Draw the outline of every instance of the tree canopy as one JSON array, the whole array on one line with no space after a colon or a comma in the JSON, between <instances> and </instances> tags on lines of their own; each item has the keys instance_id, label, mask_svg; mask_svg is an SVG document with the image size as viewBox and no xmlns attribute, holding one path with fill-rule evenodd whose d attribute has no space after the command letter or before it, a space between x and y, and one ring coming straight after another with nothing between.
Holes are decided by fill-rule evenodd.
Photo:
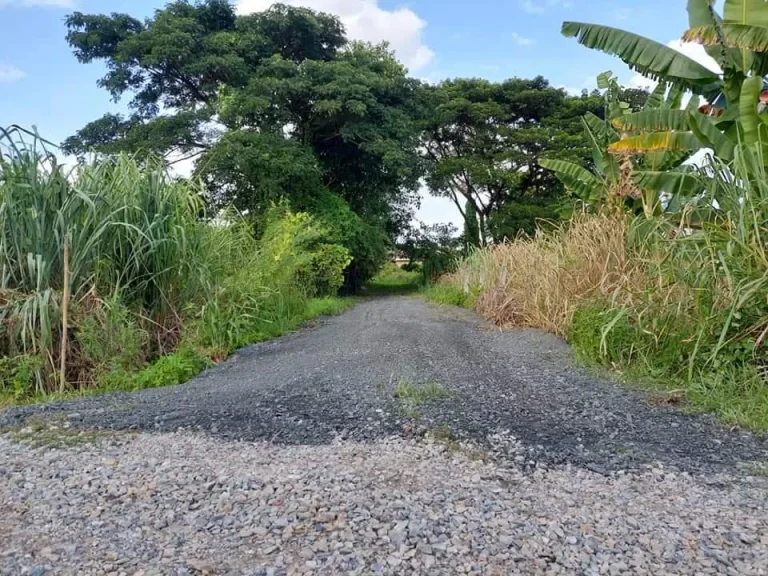
<instances>
[{"instance_id":1,"label":"tree canopy","mask_svg":"<svg viewBox=\"0 0 768 576\"><path fill-rule=\"evenodd\" d=\"M466 218L465 203L471 206L479 221L480 239L485 244L492 231L488 221L510 201L538 204L557 198L563 193L563 188L551 174L539 166L538 159L542 154L555 151L559 157L579 160L589 157L589 149L581 131L580 117L588 111L602 112L602 99L595 94L570 97L562 90L551 87L543 77L531 79L512 79L498 83L482 79L456 79L426 88L428 107L433 111L425 121L422 136L422 144L428 167L427 183L432 193L450 198ZM511 231L497 224L494 235L508 236Z\"/></svg>"}]
</instances>

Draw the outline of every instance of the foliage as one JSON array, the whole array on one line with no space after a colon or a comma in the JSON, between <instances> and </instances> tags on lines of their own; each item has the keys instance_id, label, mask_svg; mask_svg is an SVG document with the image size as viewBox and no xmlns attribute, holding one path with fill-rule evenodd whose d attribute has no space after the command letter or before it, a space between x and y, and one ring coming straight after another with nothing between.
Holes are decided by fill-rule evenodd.
<instances>
[{"instance_id":1,"label":"foliage","mask_svg":"<svg viewBox=\"0 0 768 576\"><path fill-rule=\"evenodd\" d=\"M405 237L398 245L401 251L408 256L410 261L420 263L424 284L428 284L452 269L459 255L459 250L461 243L461 238L457 236L457 229L451 224L437 224L429 225L420 222L417 226L413 226Z\"/></svg>"},{"instance_id":2,"label":"foliage","mask_svg":"<svg viewBox=\"0 0 768 576\"><path fill-rule=\"evenodd\" d=\"M423 285L423 277L420 268L410 271L400 267L394 263L391 262L384 265L380 271L367 283L366 287L367 293L380 294L406 293L418 290Z\"/></svg>"},{"instance_id":3,"label":"foliage","mask_svg":"<svg viewBox=\"0 0 768 576\"><path fill-rule=\"evenodd\" d=\"M569 226L473 253L459 265L458 271L442 280L449 289L467 294L480 290L475 309L501 325L535 326L566 337L583 359L621 371L627 379L678 394L694 408L712 410L725 421L768 430L768 349L765 342L768 337L768 259L765 252L768 229L768 178L760 144L735 146L733 162L710 158L705 166L691 173L702 192L686 206L676 224L668 218L580 215ZM694 217L699 205L707 208Z\"/></svg>"},{"instance_id":4,"label":"foliage","mask_svg":"<svg viewBox=\"0 0 768 576\"><path fill-rule=\"evenodd\" d=\"M436 86L424 88L428 112L424 122L422 145L428 164L427 183L432 194L450 198L468 220L463 204L471 204L478 218L480 242L484 245L489 238L489 218L511 200L521 202L538 202L562 195L563 188L551 174L539 166L539 157L547 153L578 162L586 160L589 156L588 143L581 134L580 116L589 111L601 115L603 105L599 96L585 94L580 97L571 97L549 85L545 79L538 77L531 80L513 79L500 83L479 79L460 79L446 81Z\"/></svg>"},{"instance_id":5,"label":"foliage","mask_svg":"<svg viewBox=\"0 0 768 576\"><path fill-rule=\"evenodd\" d=\"M348 250L333 241L333 234L314 217L279 204L269 211L261 238L257 241L249 224L230 211L220 212L214 221L206 218L200 196L201 190L189 182L173 180L153 158L135 159L122 154L78 166L68 172L38 148L25 149L11 142L11 154L0 159L0 266L5 270L0 293L0 352L9 358L2 371L3 388L16 395L48 392L64 384L77 390L97 386L142 386L182 379L202 366L188 352L218 360L239 346L293 329L307 313L310 297L335 295L343 281L343 271L350 261ZM68 318L64 324L65 284L71 296ZM65 382L61 383L59 367L63 362Z\"/></svg>"},{"instance_id":6,"label":"foliage","mask_svg":"<svg viewBox=\"0 0 768 576\"><path fill-rule=\"evenodd\" d=\"M272 203L286 199L294 211L307 211L321 217L354 258L345 274L346 288L353 292L382 265L388 244L410 220L421 173L417 127L419 82L410 78L386 47L348 42L338 18L306 9L277 4L260 14L237 15L233 6L223 0L207 0L194 4L180 0L168 5L143 22L124 14L94 15L75 13L68 18L68 42L81 62L104 61L108 73L99 83L116 98L131 94L130 116L109 115L90 124L63 144L70 153L130 151L144 155L155 151L170 160L196 158L196 175L206 184L206 199L215 210L232 205L261 224Z\"/></svg>"},{"instance_id":7,"label":"foliage","mask_svg":"<svg viewBox=\"0 0 768 576\"><path fill-rule=\"evenodd\" d=\"M710 56L715 59L722 72L710 70L671 48L622 30L597 25L574 22L564 22L563 35L574 37L583 45L615 55L646 76L661 81L661 91L668 86L675 92L692 91L696 96L687 110L663 115L640 112L614 119L615 125L625 133L628 129L641 133L622 137L610 146L616 152L694 151L709 147L723 160L732 160L735 146L741 142L756 143L767 118L760 96L765 89L763 77L768 73L768 47L763 7L745 0L725 0L722 17L716 12L712 0L688 0L689 29L683 36L683 40L701 43ZM698 192L689 188L693 181L683 175L673 179L667 174L662 174L666 187L685 188L690 197ZM707 103L698 107L698 95L705 96Z\"/></svg>"},{"instance_id":8,"label":"foliage","mask_svg":"<svg viewBox=\"0 0 768 576\"><path fill-rule=\"evenodd\" d=\"M542 158L539 163L542 167L553 171L566 188L593 210L605 209L614 210L622 206L637 210L642 207L648 215L660 209L659 194L664 191L675 196L676 201L668 203L668 207L679 205L680 200L692 196L697 190L691 186L681 187L683 183L691 184L682 163L691 155L683 151L650 151L646 154L632 158L627 152L620 154L615 144L630 141L630 131L647 129L650 123L683 117L687 112L679 110L682 92L674 89L665 95L664 86L648 95L641 110L633 111L631 104L620 99L624 93L612 73L606 72L598 76L598 85L605 99L605 118L601 119L588 112L582 119L584 134L591 147L591 170L582 165L553 157ZM647 119L641 126L634 125L632 119Z\"/></svg>"}]
</instances>

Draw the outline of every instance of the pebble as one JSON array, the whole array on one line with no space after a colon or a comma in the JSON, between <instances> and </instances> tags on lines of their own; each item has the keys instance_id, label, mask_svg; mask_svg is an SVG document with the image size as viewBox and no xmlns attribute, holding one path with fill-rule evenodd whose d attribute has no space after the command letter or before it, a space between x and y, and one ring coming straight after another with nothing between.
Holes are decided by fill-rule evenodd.
<instances>
[{"instance_id":1,"label":"pebble","mask_svg":"<svg viewBox=\"0 0 768 576\"><path fill-rule=\"evenodd\" d=\"M659 467L609 476L567 465L529 468L510 460L472 458L470 453L449 451L436 442L390 438L369 443L342 441L320 446L290 446L232 441L182 432L132 435L128 439L64 448L37 449L0 435L0 459L5 473L0 477L0 533L4 534L0 560L0 573L40 576L51 574L112 574L128 576L222 574L251 576L317 574L609 574L713 574L768 576L768 494L763 483L723 475L700 477Z\"/></svg>"}]
</instances>

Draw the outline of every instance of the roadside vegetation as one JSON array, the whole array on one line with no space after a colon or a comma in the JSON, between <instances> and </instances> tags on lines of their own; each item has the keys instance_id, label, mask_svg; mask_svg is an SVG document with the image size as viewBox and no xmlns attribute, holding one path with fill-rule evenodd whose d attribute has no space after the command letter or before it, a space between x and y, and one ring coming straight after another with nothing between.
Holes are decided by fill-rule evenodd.
<instances>
[{"instance_id":1,"label":"roadside vegetation","mask_svg":"<svg viewBox=\"0 0 768 576\"><path fill-rule=\"evenodd\" d=\"M567 222L543 224L536 233L471 252L452 274L444 276L434 298L469 306L500 325L539 328L567 338L584 361L617 370L626 380L664 391L672 401L715 413L725 422L768 431L768 170L768 116L764 107L765 43L753 42L768 23L760 21L760 8L733 9L738 2L726 0L725 19L715 15L708 0L688 2L691 27L683 37L703 44L724 72L713 72L661 44L616 29L579 23L564 23L563 32L586 46L614 54L660 84L638 112L632 110L609 73L599 79L606 103L606 119L587 113L582 123L593 144L593 163L580 165L549 157L540 163L553 171L582 203L582 210ZM686 162L698 150L707 151L694 162Z\"/></svg>"},{"instance_id":2,"label":"roadside vegetation","mask_svg":"<svg viewBox=\"0 0 768 576\"><path fill-rule=\"evenodd\" d=\"M135 389L181 383L243 345L273 337L295 328L311 316L340 311L346 304L336 296L351 258L346 248L333 242L332 233L314 217L275 203L264 217L262 234L256 239L249 223L233 211L207 215L200 189L191 181L172 179L159 161L120 154L65 169L35 139L28 145L8 135L7 154L0 158L0 268L3 272L0 294L0 396L19 402L49 394L110 389Z\"/></svg>"}]
</instances>

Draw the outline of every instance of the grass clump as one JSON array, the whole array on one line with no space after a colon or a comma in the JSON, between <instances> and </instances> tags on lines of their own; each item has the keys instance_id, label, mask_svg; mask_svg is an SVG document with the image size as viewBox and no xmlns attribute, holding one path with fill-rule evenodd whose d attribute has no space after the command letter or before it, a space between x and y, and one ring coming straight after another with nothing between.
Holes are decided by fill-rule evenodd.
<instances>
[{"instance_id":1,"label":"grass clump","mask_svg":"<svg viewBox=\"0 0 768 576\"><path fill-rule=\"evenodd\" d=\"M394 391L394 398L401 403L404 415L408 418L414 420L419 420L421 417L420 409L429 403L453 397L453 394L440 384L436 382L420 383L416 383L406 379L402 379L397 384Z\"/></svg>"}]
</instances>

